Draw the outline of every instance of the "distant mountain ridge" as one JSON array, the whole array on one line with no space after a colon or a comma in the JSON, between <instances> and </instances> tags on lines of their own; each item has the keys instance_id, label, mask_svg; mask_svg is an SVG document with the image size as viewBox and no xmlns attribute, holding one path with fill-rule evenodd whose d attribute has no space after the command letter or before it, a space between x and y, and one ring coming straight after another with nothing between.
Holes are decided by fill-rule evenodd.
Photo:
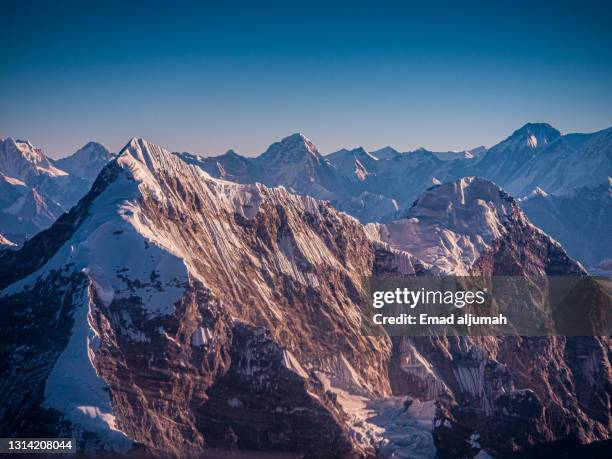
<instances>
[{"instance_id":1,"label":"distant mountain ridge","mask_svg":"<svg viewBox=\"0 0 612 459\"><path fill-rule=\"evenodd\" d=\"M97 176L99 171L115 156L101 144L93 141L88 143L71 155L54 161L59 168L71 174L92 182Z\"/></svg>"},{"instance_id":2,"label":"distant mountain ridge","mask_svg":"<svg viewBox=\"0 0 612 459\"><path fill-rule=\"evenodd\" d=\"M433 185L451 181L470 176L482 177L497 184L517 198L525 197L537 188L547 193L561 196L570 195L577 189L605 184L612 175L612 128L588 134L562 134L547 123L528 123L491 148L479 147L463 152L434 152L421 148L411 152L401 153L390 146L370 153L363 148L343 149L323 157L312 142L299 133L274 144L263 154L254 158L242 156L232 151L220 156L203 158L183 153L178 154L185 160L197 164L213 176L241 183L262 183L269 186L283 185L294 192L328 200L338 209L354 216L363 222L389 221L406 215L417 196ZM573 254L585 262L593 259L579 250ZM543 230L549 231L548 220L540 220ZM535 212L535 201L531 202L527 212ZM604 200L599 205L610 206L609 202Z\"/></svg>"},{"instance_id":3,"label":"distant mountain ridge","mask_svg":"<svg viewBox=\"0 0 612 459\"><path fill-rule=\"evenodd\" d=\"M54 160L46 156L43 151L27 141L6 138L0 140L0 231L8 240L19 244L49 226L63 213L67 211L82 197L86 194L98 173L113 156L102 145L91 142L69 157L58 160Z\"/></svg>"},{"instance_id":4,"label":"distant mountain ridge","mask_svg":"<svg viewBox=\"0 0 612 459\"><path fill-rule=\"evenodd\" d=\"M245 184L258 182L268 186L283 186L292 192L330 201L334 207L355 217L364 223L391 221L405 216L418 196L431 186L471 176L483 177L499 185L513 196L520 199L529 196L535 189L552 196L574 196L575 190L602 186L612 175L612 128L588 134L562 134L547 123L528 123L491 148L480 147L460 152L434 152L421 148L404 154L388 146L370 153L362 147L342 150L323 156L313 142L299 132L274 143L258 157L245 157L231 150L220 156L204 157L184 152L175 154L188 163L196 165L214 177ZM53 161L28 142L8 139L2 141L0 161L0 213L3 217L0 232L8 239L18 243L47 227L86 193L97 173L114 156L99 144L92 141L69 157ZM537 207L545 204L543 200L522 200L523 205L545 231L557 235L561 243L569 243L569 235L574 229L571 216L564 218L569 226L565 232L559 232L550 219L535 217L545 212ZM576 244L572 254L589 265L598 264L594 250ZM599 206L604 209L602 227L609 225L609 200L601 199L595 204L590 199L592 212ZM606 246L607 240L595 239L592 246ZM8 152L21 157L10 160Z\"/></svg>"},{"instance_id":5,"label":"distant mountain ridge","mask_svg":"<svg viewBox=\"0 0 612 459\"><path fill-rule=\"evenodd\" d=\"M597 268L602 261L612 259L612 177L608 182L594 187L585 187L577 189L572 194L562 195L551 195L538 190L520 202L521 206L529 216L532 222L541 228L545 229L548 234L555 239L562 242L565 249L570 255L583 261L585 265Z\"/></svg>"}]
</instances>

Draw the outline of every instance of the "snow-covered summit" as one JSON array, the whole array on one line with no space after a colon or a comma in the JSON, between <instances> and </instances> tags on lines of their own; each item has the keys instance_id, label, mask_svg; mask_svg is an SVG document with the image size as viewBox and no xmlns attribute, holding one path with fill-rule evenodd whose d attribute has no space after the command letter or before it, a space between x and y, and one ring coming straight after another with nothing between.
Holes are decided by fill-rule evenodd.
<instances>
[{"instance_id":1,"label":"snow-covered summit","mask_svg":"<svg viewBox=\"0 0 612 459\"><path fill-rule=\"evenodd\" d=\"M29 141L19 140L15 140L11 137L4 139L0 139L0 171L7 176L27 182L33 180L38 176L45 175L49 177L56 177L69 175L66 172L54 166L51 160L45 155L41 149L35 147Z\"/></svg>"},{"instance_id":2,"label":"snow-covered summit","mask_svg":"<svg viewBox=\"0 0 612 459\"><path fill-rule=\"evenodd\" d=\"M150 427L125 411L147 411L146 417L164 419L172 412L190 413L197 397L227 374L231 364L236 372L242 360L223 351L224 358L217 353L222 349L250 352L252 344L238 345L233 326L266 326L278 334L271 337L291 354L290 375L282 384L300 393L300 397L288 397L287 403L301 407L310 402L329 425L329 417L319 401L327 397L324 392L306 392L303 381L312 377L299 368L311 368L320 361L319 370L329 371L340 358L356 363L346 371L366 391L381 393L387 390L381 358L386 348L375 346L359 332L358 322L352 319L332 345L319 336L320 323L329 322L329 316L358 318L358 310L351 296L365 271L371 268L373 252L364 230L356 220L311 197L290 194L285 187L267 188L260 184L239 184L211 177L205 171L145 139L133 138L101 172L89 193L51 229L38 235L19 252L0 259L0 270L13 260L11 275L1 278L3 300L28 295L32 302L39 301L51 289L55 294L44 305L59 310L66 306L74 320L67 322L62 338L69 344L49 360L50 373L37 383L44 392L44 407L56 410L78 430L94 433L105 445L129 446L129 438L167 448L177 447L163 435L177 435L156 422L156 438L150 438ZM119 353L137 359L126 366L148 380L162 381L154 373L168 375L165 366L193 360L202 370L192 374L201 390L177 395L167 412L162 404L130 399L141 382L123 378L114 369ZM203 435L194 429L185 438L196 449ZM126 352L136 346L154 350L154 365L145 353ZM166 384L162 382L159 390L146 391L146 397L158 398ZM253 386L262 381L245 371ZM338 415L338 429L348 429ZM309 304L325 304L325 308L308 308ZM175 367L185 377L183 364ZM187 354L177 358L176 349Z\"/></svg>"},{"instance_id":3,"label":"snow-covered summit","mask_svg":"<svg viewBox=\"0 0 612 459\"><path fill-rule=\"evenodd\" d=\"M109 152L97 143L90 143L70 157L57 161L48 158L41 150L28 141L7 138L0 140L0 188L2 195L0 199L0 230L14 242L21 243L52 223L64 212L68 211L78 200L86 194L96 176L109 159Z\"/></svg>"},{"instance_id":4,"label":"snow-covered summit","mask_svg":"<svg viewBox=\"0 0 612 459\"><path fill-rule=\"evenodd\" d=\"M506 139L490 150L497 152L506 151L512 149L520 149L518 150L529 149L533 150L545 148L556 140L561 137L561 133L556 129L547 123L528 123L515 131Z\"/></svg>"},{"instance_id":5,"label":"snow-covered summit","mask_svg":"<svg viewBox=\"0 0 612 459\"><path fill-rule=\"evenodd\" d=\"M501 239L507 232L506 224L510 221L527 225L527 221L513 199L492 182L476 177L466 177L459 180L439 185L435 185L421 195L407 213L405 218L385 224L369 224L368 229L372 235L395 248L406 251L434 266L441 271L449 274L464 275L469 273L473 265L491 246L493 242Z\"/></svg>"},{"instance_id":6,"label":"snow-covered summit","mask_svg":"<svg viewBox=\"0 0 612 459\"><path fill-rule=\"evenodd\" d=\"M315 145L306 137L300 133L295 133L269 146L267 150L256 159L262 162L272 162L279 161L292 162L304 160L305 157L313 157L320 161L322 156Z\"/></svg>"},{"instance_id":7,"label":"snow-covered summit","mask_svg":"<svg viewBox=\"0 0 612 459\"><path fill-rule=\"evenodd\" d=\"M92 181L96 177L99 172L114 156L108 149L101 144L96 142L91 141L71 155L60 159L54 162L57 166L73 175Z\"/></svg>"}]
</instances>

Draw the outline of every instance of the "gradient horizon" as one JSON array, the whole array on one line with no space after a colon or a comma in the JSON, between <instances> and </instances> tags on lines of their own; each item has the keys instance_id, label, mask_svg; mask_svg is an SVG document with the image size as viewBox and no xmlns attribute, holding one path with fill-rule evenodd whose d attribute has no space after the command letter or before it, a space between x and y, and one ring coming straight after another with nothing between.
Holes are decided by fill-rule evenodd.
<instances>
[{"instance_id":1,"label":"gradient horizon","mask_svg":"<svg viewBox=\"0 0 612 459\"><path fill-rule=\"evenodd\" d=\"M182 2L172 7L160 2L85 4L66 2L3 2L3 25L0 29L0 97L4 104L0 116L0 137L26 138L54 157L66 156L90 140L97 140L116 152L133 136L143 137L172 150L215 156L231 148L247 156L259 154L271 143L298 131L311 138L323 153L360 146L371 150L389 145L405 152L422 146L439 151L468 149L481 144L491 146L527 122L547 122L564 132L591 132L612 126L612 5L608 2L514 2L510 4L483 2L386 3L377 6L366 2L285 4L277 2L217 4Z\"/></svg>"}]
</instances>

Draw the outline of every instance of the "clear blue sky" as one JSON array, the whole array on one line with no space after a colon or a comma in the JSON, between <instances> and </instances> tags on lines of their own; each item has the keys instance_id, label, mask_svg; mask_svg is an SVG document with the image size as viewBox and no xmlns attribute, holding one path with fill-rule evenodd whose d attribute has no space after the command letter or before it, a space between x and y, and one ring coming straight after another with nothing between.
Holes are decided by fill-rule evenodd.
<instances>
[{"instance_id":1,"label":"clear blue sky","mask_svg":"<svg viewBox=\"0 0 612 459\"><path fill-rule=\"evenodd\" d=\"M205 154L219 154L231 147L248 156L263 151L269 143L297 131L305 133L325 152L361 145L371 149L389 144L405 151L421 146L437 150L458 149L497 142L527 121L548 121L563 132L599 130L612 124L612 2L438 2L434 1L370 2L160 2L43 2L3 0L0 17L0 136L24 137L43 147L53 157L66 155L92 138L117 151L132 136L143 136L170 149Z\"/></svg>"}]
</instances>

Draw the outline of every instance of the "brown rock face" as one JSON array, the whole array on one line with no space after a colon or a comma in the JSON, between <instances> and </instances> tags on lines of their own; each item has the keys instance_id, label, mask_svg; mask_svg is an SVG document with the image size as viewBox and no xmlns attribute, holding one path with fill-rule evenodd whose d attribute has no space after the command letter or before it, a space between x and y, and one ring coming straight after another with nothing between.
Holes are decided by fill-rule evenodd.
<instances>
[{"instance_id":1,"label":"brown rock face","mask_svg":"<svg viewBox=\"0 0 612 459\"><path fill-rule=\"evenodd\" d=\"M373 452L372 445L361 445L353 439L344 410L322 386L320 374L342 387L377 397L391 393L386 370L391 349L389 340L361 336L358 305L363 274L371 272L375 261L374 246L358 222L311 198L292 196L283 189L269 190L259 185L243 186L212 180L198 169L143 141L133 141L118 159L103 186L83 200L77 213L64 219L67 223L44 232L20 252L7 255L3 266L27 285L35 279L34 288L13 284L3 292L3 305L17 315L22 287L28 294L27 303L42 301L43 285L52 292L59 291L62 282L53 280L52 273L58 270L82 278L82 286L70 298L67 315L83 318L89 338L79 343L110 394L111 427L154 452L179 456L198 453L208 447L290 451L321 455ZM61 346L49 357L36 385L22 391L36 394L36 400L75 425L86 399L52 401L58 397L52 367L62 367ZM29 255L37 246L54 248L39 259ZM68 325L62 336L64 346L70 335ZM101 213L108 212L103 221L97 220ZM8 367L3 375L10 378Z\"/></svg>"},{"instance_id":2,"label":"brown rock face","mask_svg":"<svg viewBox=\"0 0 612 459\"><path fill-rule=\"evenodd\" d=\"M501 456L562 438L578 443L587 443L610 439L612 391L610 361L610 340L606 337L483 337L413 338L402 337L394 339L394 349L389 372L394 393L404 394L423 399L436 398L441 406L435 432L440 451L451 457L458 455L473 455L479 447ZM475 262L465 267L470 275L482 276L503 275L562 276L585 275L582 267L568 257L560 246L528 222L512 198L500 191L501 199L489 221L492 229L483 233L499 235L480 245ZM452 253L456 259L466 260L462 251L470 250L469 255L474 257L471 226L463 225L457 216L476 214L470 207L473 200L467 200L452 210L450 219L435 218L433 228L451 232L454 240L461 241ZM462 195L473 193L481 196L485 190L475 191L474 187L486 187L486 193L496 187L474 178L467 187L461 185ZM437 201L425 194L411 211L411 215L423 215L418 203L423 202L430 214L439 210L430 204ZM449 184L429 192L442 202L453 202L451 195L445 201L440 198L455 184ZM431 261L437 263L440 259L433 257Z\"/></svg>"},{"instance_id":3,"label":"brown rock face","mask_svg":"<svg viewBox=\"0 0 612 459\"><path fill-rule=\"evenodd\" d=\"M2 326L11 332L1 337L0 387L4 387L0 420L1 434L34 433L75 435L86 450L130 451L136 441L150 454L178 457L198 455L210 448L289 452L314 457L372 456L397 444L412 446L406 428L415 428L410 401L399 410L372 411L373 402L413 399L418 406L437 406L431 431L440 456L471 456L482 448L501 455L570 436L584 443L610 438L610 344L607 338L396 338L363 336L359 327L363 276L382 273L553 274L583 274L581 267L566 256L561 248L529 223L510 198L490 183L471 178L431 190L420 202L427 205L426 213L416 207L411 221L365 227L323 202L258 185L240 185L215 179L156 146L135 138L97 180L92 191L73 211L18 251L0 255ZM461 221L465 215L478 224L478 231ZM443 204L455 203L450 216ZM432 447L423 456L436 454Z\"/></svg>"}]
</instances>

